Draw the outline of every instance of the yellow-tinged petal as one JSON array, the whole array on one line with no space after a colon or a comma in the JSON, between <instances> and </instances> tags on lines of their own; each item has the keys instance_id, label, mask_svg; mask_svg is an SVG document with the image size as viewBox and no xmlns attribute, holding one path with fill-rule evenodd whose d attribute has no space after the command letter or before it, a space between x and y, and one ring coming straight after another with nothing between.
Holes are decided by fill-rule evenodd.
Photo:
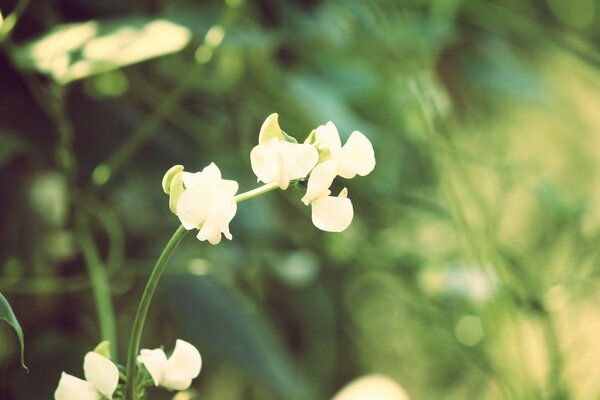
<instances>
[{"instance_id":1,"label":"yellow-tinged petal","mask_svg":"<svg viewBox=\"0 0 600 400\"><path fill-rule=\"evenodd\" d=\"M183 193L184 189L183 181L181 172L171 179L169 195L169 207L171 211L175 214L177 214L177 202L181 194Z\"/></svg>"},{"instance_id":2,"label":"yellow-tinged petal","mask_svg":"<svg viewBox=\"0 0 600 400\"><path fill-rule=\"evenodd\" d=\"M338 169L337 174L344 178L351 179L357 175L364 176L370 173L374 169L376 162L373 147L368 138L358 131L354 131L351 135L346 143L341 150L338 157Z\"/></svg>"},{"instance_id":3,"label":"yellow-tinged petal","mask_svg":"<svg viewBox=\"0 0 600 400\"><path fill-rule=\"evenodd\" d=\"M170 194L171 182L175 176L179 175L184 169L185 168L181 165L176 165L172 167L165 173L165 174L162 180L162 187L165 194Z\"/></svg>"},{"instance_id":4,"label":"yellow-tinged petal","mask_svg":"<svg viewBox=\"0 0 600 400\"><path fill-rule=\"evenodd\" d=\"M310 204L310 202L319 197L325 196L329 194L329 189L336 175L337 163L335 160L330 160L319 164L313 169L308 180L306 195L302 198L302 202L306 205Z\"/></svg>"},{"instance_id":5,"label":"yellow-tinged petal","mask_svg":"<svg viewBox=\"0 0 600 400\"><path fill-rule=\"evenodd\" d=\"M347 195L347 191L343 192L338 197L328 196L323 196L316 199L312 202L312 222L319 229L330 232L343 232L350 224L353 217L353 207L351 201L342 195Z\"/></svg>"},{"instance_id":6,"label":"yellow-tinged petal","mask_svg":"<svg viewBox=\"0 0 600 400\"><path fill-rule=\"evenodd\" d=\"M96 389L100 393L111 400L111 398L118 385L119 373L117 366L107 358L95 352L88 352L84 358L84 373L86 380L92 384Z\"/></svg>"},{"instance_id":7,"label":"yellow-tinged petal","mask_svg":"<svg viewBox=\"0 0 600 400\"><path fill-rule=\"evenodd\" d=\"M63 372L60 379L58 386L54 394L54 400L100 400L102 396L96 389L92 383Z\"/></svg>"},{"instance_id":8,"label":"yellow-tinged petal","mask_svg":"<svg viewBox=\"0 0 600 400\"><path fill-rule=\"evenodd\" d=\"M285 136L283 134L278 122L278 113L274 113L269 115L263 123L260 129L258 142L261 144L274 138L281 141L285 140Z\"/></svg>"},{"instance_id":9,"label":"yellow-tinged petal","mask_svg":"<svg viewBox=\"0 0 600 400\"><path fill-rule=\"evenodd\" d=\"M155 349L142 349L140 353L137 358L138 362L144 365L144 366L149 373L156 387L160 385L164 375L167 362L167 357L163 350L159 348Z\"/></svg>"}]
</instances>

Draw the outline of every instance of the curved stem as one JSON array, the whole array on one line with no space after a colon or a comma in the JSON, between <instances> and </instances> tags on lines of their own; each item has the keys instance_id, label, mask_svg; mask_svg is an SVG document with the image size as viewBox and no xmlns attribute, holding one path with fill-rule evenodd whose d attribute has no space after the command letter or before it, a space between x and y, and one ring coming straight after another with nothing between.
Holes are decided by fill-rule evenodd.
<instances>
[{"instance_id":1,"label":"curved stem","mask_svg":"<svg viewBox=\"0 0 600 400\"><path fill-rule=\"evenodd\" d=\"M133 324L129 344L126 369L127 373L127 379L125 387L125 398L129 400L136 400L136 359L140 344L142 332L149 307L151 301L159 281L168 261L176 248L188 231L181 225L175 232L167 244L156 263L149 278L138 307Z\"/></svg>"},{"instance_id":2,"label":"curved stem","mask_svg":"<svg viewBox=\"0 0 600 400\"><path fill-rule=\"evenodd\" d=\"M156 263L153 269L141 298L135 317L131 333L127 357L126 371L125 400L137 400L136 383L137 372L136 364L136 360L140 345L142 333L149 306L159 281L168 261L176 248L188 231L181 225L175 232L167 244ZM249 191L237 195L234 199L238 203L258 196L278 188L279 186L274 183L270 183Z\"/></svg>"}]
</instances>

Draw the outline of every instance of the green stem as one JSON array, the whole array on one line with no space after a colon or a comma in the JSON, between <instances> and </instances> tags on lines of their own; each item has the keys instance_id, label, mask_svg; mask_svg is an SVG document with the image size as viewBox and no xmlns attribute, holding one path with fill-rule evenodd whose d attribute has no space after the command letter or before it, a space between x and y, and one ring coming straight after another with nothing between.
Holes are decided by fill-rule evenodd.
<instances>
[{"instance_id":1,"label":"green stem","mask_svg":"<svg viewBox=\"0 0 600 400\"><path fill-rule=\"evenodd\" d=\"M161 276L169 259L187 232L187 230L181 225L175 232L163 250L153 269L141 298L135 317L131 333L127 357L126 373L127 377L125 388L125 399L130 400L137 400L136 383L136 360L140 345L143 329L149 306L156 289ZM279 187L276 183L271 183L249 191L237 195L234 199L238 203L258 196L276 189Z\"/></svg>"},{"instance_id":2,"label":"green stem","mask_svg":"<svg viewBox=\"0 0 600 400\"><path fill-rule=\"evenodd\" d=\"M250 199L279 188L278 184L274 183L270 183L249 191L240 194L234 197L235 201L239 203L240 202Z\"/></svg>"},{"instance_id":3,"label":"green stem","mask_svg":"<svg viewBox=\"0 0 600 400\"><path fill-rule=\"evenodd\" d=\"M78 232L77 237L79 244L88 272L92 290L97 313L101 340L108 340L111 344L111 352L114 359L118 347L116 329L115 316L109 282L105 268L100 258L98 250L90 233L86 217L80 215L78 219Z\"/></svg>"},{"instance_id":4,"label":"green stem","mask_svg":"<svg viewBox=\"0 0 600 400\"><path fill-rule=\"evenodd\" d=\"M136 390L136 360L139 349L142 333L149 306L159 281L168 261L179 244L188 231L183 226L179 226L163 250L153 269L141 298L135 317L131 333L126 365L127 377L125 392L126 399L135 400L137 395Z\"/></svg>"}]
</instances>

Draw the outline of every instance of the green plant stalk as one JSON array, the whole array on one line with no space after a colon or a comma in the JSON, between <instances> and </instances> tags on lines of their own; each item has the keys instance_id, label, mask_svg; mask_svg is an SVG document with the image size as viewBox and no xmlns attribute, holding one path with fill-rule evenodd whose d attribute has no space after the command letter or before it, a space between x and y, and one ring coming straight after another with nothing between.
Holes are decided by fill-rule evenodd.
<instances>
[{"instance_id":1,"label":"green plant stalk","mask_svg":"<svg viewBox=\"0 0 600 400\"><path fill-rule=\"evenodd\" d=\"M136 359L140 347L141 337L150 303L157 287L159 281L165 269L167 263L181 241L188 231L183 226L179 226L163 250L152 271L143 293L135 316L131 333L127 357L126 372L127 378L125 386L125 400L137 400L136 383L136 376L137 372ZM279 188L278 184L271 183L238 195L233 198L238 203L261 195Z\"/></svg>"},{"instance_id":2,"label":"green plant stalk","mask_svg":"<svg viewBox=\"0 0 600 400\"><path fill-rule=\"evenodd\" d=\"M108 340L111 344L111 354L114 359L118 347L116 329L115 317L108 277L104 266L100 258L99 254L88 227L86 218L83 216L79 216L78 221L78 231L77 238L87 269L92 290L97 313L101 340Z\"/></svg>"}]
</instances>

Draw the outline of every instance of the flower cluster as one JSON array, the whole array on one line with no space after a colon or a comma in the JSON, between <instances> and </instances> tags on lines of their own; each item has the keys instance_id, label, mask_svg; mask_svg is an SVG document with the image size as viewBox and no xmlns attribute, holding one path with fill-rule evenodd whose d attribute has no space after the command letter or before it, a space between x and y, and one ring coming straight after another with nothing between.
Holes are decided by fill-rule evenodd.
<instances>
[{"instance_id":1,"label":"flower cluster","mask_svg":"<svg viewBox=\"0 0 600 400\"><path fill-rule=\"evenodd\" d=\"M331 232L341 232L349 226L353 217L353 207L345 187L337 196L332 196L330 188L336 176L348 179L369 174L375 167L374 149L368 138L358 131L354 131L343 146L337 128L331 121L314 129L302 144L279 127L278 114L268 115L260 130L258 144L252 150L250 156L252 169L259 181L286 190L292 181L306 182L307 190L301 201L312 208L312 222L319 229ZM207 240L212 244L219 244L222 235L231 240L229 225L237 210L236 197L238 186L236 181L222 179L219 168L212 163L200 172L192 173L185 172L183 166L178 165L171 168L163 179L163 190L170 196L169 203L171 211L176 214L186 229L198 229L198 240Z\"/></svg>"},{"instance_id":2,"label":"flower cluster","mask_svg":"<svg viewBox=\"0 0 600 400\"><path fill-rule=\"evenodd\" d=\"M107 342L103 342L93 351L87 353L84 358L84 380L63 372L54 396L55 400L93 400L121 398L119 390L120 382L119 366L110 359ZM202 362L200 354L194 346L182 340L177 340L174 351L168 358L162 349L142 349L137 359L140 364L144 365L145 370L149 377L140 381L141 389L152 384L155 386L161 386L167 389L181 391L189 388L193 379L199 375Z\"/></svg>"}]
</instances>

